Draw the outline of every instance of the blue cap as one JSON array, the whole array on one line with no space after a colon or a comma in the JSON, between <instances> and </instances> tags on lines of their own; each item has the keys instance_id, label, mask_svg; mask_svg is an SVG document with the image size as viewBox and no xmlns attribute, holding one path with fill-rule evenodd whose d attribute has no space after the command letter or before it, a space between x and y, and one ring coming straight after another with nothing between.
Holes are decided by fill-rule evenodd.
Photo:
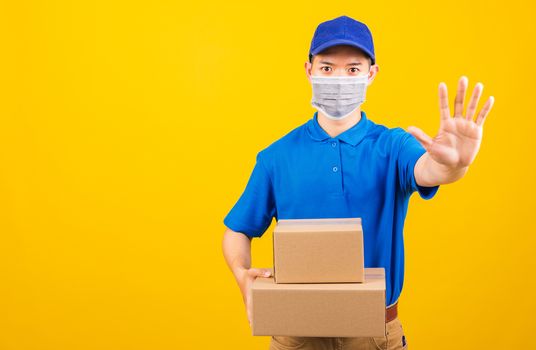
<instances>
[{"instance_id":1,"label":"blue cap","mask_svg":"<svg viewBox=\"0 0 536 350\"><path fill-rule=\"evenodd\" d=\"M309 52L309 57L311 61L313 56L328 48L337 45L348 45L356 47L364 51L371 59L371 64L375 64L375 58L373 41L371 32L365 24L347 16L341 16L334 19L319 24L315 31L311 44Z\"/></svg>"}]
</instances>

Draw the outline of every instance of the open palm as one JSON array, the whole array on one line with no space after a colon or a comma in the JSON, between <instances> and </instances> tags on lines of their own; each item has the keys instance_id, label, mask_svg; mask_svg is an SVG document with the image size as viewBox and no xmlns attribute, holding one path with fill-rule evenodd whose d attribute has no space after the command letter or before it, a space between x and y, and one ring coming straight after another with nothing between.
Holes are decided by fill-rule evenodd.
<instances>
[{"instance_id":1,"label":"open palm","mask_svg":"<svg viewBox=\"0 0 536 350\"><path fill-rule=\"evenodd\" d=\"M476 120L473 120L480 97L484 86L480 83L476 84L469 102L465 117L463 114L464 101L468 83L468 79L464 76L459 79L457 92L454 103L454 116L451 118L448 102L448 94L446 85L442 82L439 86L440 126L439 130L436 136L432 138L415 126L408 127L408 132L412 134L423 146L429 154L432 159L439 163L452 168L462 168L468 166L473 162L480 147L483 131L483 125L486 118L493 105L494 100L493 95L489 97L485 104L477 115Z\"/></svg>"}]
</instances>

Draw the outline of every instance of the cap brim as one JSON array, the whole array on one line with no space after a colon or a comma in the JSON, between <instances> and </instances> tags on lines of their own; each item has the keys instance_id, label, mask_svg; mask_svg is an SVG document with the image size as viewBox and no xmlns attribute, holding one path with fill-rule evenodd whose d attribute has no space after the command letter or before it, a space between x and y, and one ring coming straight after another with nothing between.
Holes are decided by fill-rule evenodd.
<instances>
[{"instance_id":1,"label":"cap brim","mask_svg":"<svg viewBox=\"0 0 536 350\"><path fill-rule=\"evenodd\" d=\"M373 55L368 49L361 45L350 40L344 39L336 39L329 41L319 46L314 50L310 52L310 54L315 55L333 46L340 45L347 45L355 47L362 50L364 52L371 58L373 64L375 63L375 59Z\"/></svg>"}]
</instances>

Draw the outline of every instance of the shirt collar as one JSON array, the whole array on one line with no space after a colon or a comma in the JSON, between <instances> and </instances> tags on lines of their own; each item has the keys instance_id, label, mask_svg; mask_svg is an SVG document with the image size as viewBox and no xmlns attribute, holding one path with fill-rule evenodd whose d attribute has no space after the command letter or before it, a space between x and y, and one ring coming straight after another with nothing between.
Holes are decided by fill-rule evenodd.
<instances>
[{"instance_id":1,"label":"shirt collar","mask_svg":"<svg viewBox=\"0 0 536 350\"><path fill-rule=\"evenodd\" d=\"M359 122L350 128L336 136L334 138L338 139L350 145L355 146L363 139L366 134L369 125L369 121L364 111L361 111L361 118ZM318 141L324 141L328 139L332 138L320 125L318 122L318 111L316 111L311 119L307 122L306 127L309 135L313 140Z\"/></svg>"}]
</instances>

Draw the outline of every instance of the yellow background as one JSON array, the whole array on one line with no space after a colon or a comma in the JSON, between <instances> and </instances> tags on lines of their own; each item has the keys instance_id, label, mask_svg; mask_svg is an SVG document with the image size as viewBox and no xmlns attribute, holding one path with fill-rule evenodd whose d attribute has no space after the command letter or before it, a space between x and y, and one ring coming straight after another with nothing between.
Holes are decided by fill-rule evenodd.
<instances>
[{"instance_id":1,"label":"yellow background","mask_svg":"<svg viewBox=\"0 0 536 350\"><path fill-rule=\"evenodd\" d=\"M380 71L362 108L372 120L390 127L416 125L434 136L439 124L437 85L445 80L453 102L455 84L462 74L468 75L470 92L478 80L484 83L484 98L495 96L495 105L486 122L481 150L465 179L444 187L428 202L413 194L405 226L406 272L399 313L411 349L507 349L536 347L533 335L535 247L534 127L535 31L533 4L529 1L394 2L280 1L259 2L99 1L3 1L0 7L0 231L0 349L267 349L269 338L251 336L239 291L221 253L222 221L246 185L258 151L312 117L311 92L303 67L313 33L318 23L345 14L365 22L372 29ZM253 243L253 266L271 267L271 228Z\"/></svg>"}]
</instances>

